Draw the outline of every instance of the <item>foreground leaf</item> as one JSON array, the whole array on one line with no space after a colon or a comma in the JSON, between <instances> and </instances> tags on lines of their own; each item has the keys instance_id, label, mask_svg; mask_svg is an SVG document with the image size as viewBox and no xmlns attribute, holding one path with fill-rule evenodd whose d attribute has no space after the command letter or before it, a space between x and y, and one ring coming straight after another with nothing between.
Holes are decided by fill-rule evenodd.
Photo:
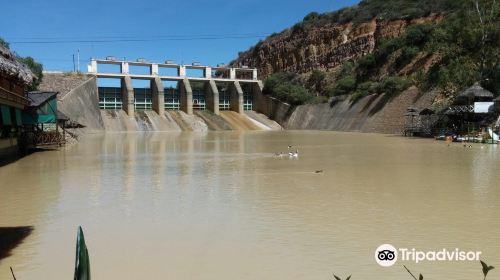
<instances>
[{"instance_id":1,"label":"foreground leaf","mask_svg":"<svg viewBox=\"0 0 500 280\"><path fill-rule=\"evenodd\" d=\"M74 280L91 280L89 255L85 242L83 231L80 226L77 233L76 252L75 269Z\"/></svg>"}]
</instances>

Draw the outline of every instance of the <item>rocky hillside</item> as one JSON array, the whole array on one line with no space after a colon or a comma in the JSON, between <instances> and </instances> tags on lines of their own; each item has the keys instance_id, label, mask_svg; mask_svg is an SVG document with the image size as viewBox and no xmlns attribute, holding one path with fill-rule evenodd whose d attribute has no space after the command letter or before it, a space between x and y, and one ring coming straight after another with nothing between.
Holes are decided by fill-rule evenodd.
<instances>
[{"instance_id":1,"label":"rocky hillside","mask_svg":"<svg viewBox=\"0 0 500 280\"><path fill-rule=\"evenodd\" d=\"M274 100L265 113L271 116L280 116L280 123L287 128L309 128L394 132L402 125L402 116L408 106L428 107L438 112L451 104L459 92L477 82L497 96L500 91L500 3L492 0L364 0L355 6L326 14L311 13L292 27L270 36L239 55L231 64L236 65L245 65L258 68L260 77L264 82L264 95ZM279 101L292 105L283 112L283 106L275 105ZM358 120L363 119L367 122L378 123L369 128ZM337 121L340 117L344 119L341 124ZM389 131L380 127L392 127ZM342 100L341 105L333 100ZM376 115L377 121L370 120ZM297 120L306 120L299 124Z\"/></svg>"},{"instance_id":2,"label":"rocky hillside","mask_svg":"<svg viewBox=\"0 0 500 280\"><path fill-rule=\"evenodd\" d=\"M244 53L231 63L237 65L247 65L258 68L260 78L265 79L271 74L282 71L301 73L306 73L316 69L323 70L333 69L345 62L373 52L382 40L400 36L408 25L420 23L438 23L442 18L442 14L434 14L424 17L409 19L382 20L374 18L368 22L355 25L351 22L343 24L329 24L325 26L315 26L306 31L296 28L287 29L280 33L271 36Z\"/></svg>"}]
</instances>

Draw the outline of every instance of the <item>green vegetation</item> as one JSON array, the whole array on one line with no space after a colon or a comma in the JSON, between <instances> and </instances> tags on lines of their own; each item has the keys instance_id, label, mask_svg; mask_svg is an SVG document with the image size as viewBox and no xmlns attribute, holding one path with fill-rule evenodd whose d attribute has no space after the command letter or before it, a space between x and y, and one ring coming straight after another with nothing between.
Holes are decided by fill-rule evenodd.
<instances>
[{"instance_id":1,"label":"green vegetation","mask_svg":"<svg viewBox=\"0 0 500 280\"><path fill-rule=\"evenodd\" d=\"M77 232L76 251L75 267L74 278L76 280L90 280L91 278L90 266L89 255L88 250L86 245L83 231L80 225Z\"/></svg>"},{"instance_id":2,"label":"green vegetation","mask_svg":"<svg viewBox=\"0 0 500 280\"><path fill-rule=\"evenodd\" d=\"M463 1L459 0L414 0L410 1L390 0L363 0L358 5L344 8L334 12L325 13L321 14L313 12L305 16L302 22L297 23L292 29L293 32L306 31L313 26L324 26L330 24L341 24L349 22L356 24L367 22L375 18L386 20L391 20L404 18L408 19L426 16L432 13L452 12L460 8Z\"/></svg>"},{"instance_id":3,"label":"green vegetation","mask_svg":"<svg viewBox=\"0 0 500 280\"><path fill-rule=\"evenodd\" d=\"M0 45L8 49L9 49L10 46L8 42L7 42L2 38L0 36Z\"/></svg>"},{"instance_id":4,"label":"green vegetation","mask_svg":"<svg viewBox=\"0 0 500 280\"><path fill-rule=\"evenodd\" d=\"M37 62L31 57L30 56L24 57L17 56L17 60L30 68L30 69L37 78L29 87L28 90L36 90L38 86L43 78L43 66L42 64Z\"/></svg>"},{"instance_id":5,"label":"green vegetation","mask_svg":"<svg viewBox=\"0 0 500 280\"><path fill-rule=\"evenodd\" d=\"M275 73L266 82L266 91L273 96L293 104L324 102L325 98L342 95L350 95L350 99L353 103L370 94L385 94L387 101L413 85L424 91L438 89L446 99L451 99L460 91L478 81L487 89L496 94L500 93L500 2L493 0L419 0L411 1L389 0L363 0L358 5L330 13L309 13L303 20L292 27L292 32L306 32L312 27L320 27L352 21L355 25L375 18L389 20L403 18L407 19L425 16L434 13L440 13L445 17L438 22L415 24L407 26L405 32L398 37L379 40L373 52L345 62L338 69L314 70L309 73L298 75L287 73ZM286 84L280 86L281 81Z\"/></svg>"},{"instance_id":6,"label":"green vegetation","mask_svg":"<svg viewBox=\"0 0 500 280\"><path fill-rule=\"evenodd\" d=\"M265 80L264 85L264 89L263 93L274 97L293 105L299 105L311 100L312 96L306 88L302 86L298 74L291 73L287 72L279 72L270 76Z\"/></svg>"},{"instance_id":7,"label":"green vegetation","mask_svg":"<svg viewBox=\"0 0 500 280\"><path fill-rule=\"evenodd\" d=\"M17 60L27 66L37 78L38 79L34 80L32 84L28 86L28 90L36 90L38 86L42 80L43 76L43 65L40 63L36 62L33 58L29 56L25 57L20 56L15 52L13 52L16 57ZM8 42L7 42L2 38L0 38L0 45L1 45L10 50L10 46Z\"/></svg>"},{"instance_id":8,"label":"green vegetation","mask_svg":"<svg viewBox=\"0 0 500 280\"><path fill-rule=\"evenodd\" d=\"M462 1L462 9L450 14L440 24L419 24L408 26L404 33L398 37L382 41L373 53L364 56L356 60L345 63L337 74L335 84L329 88L328 95L332 96L337 95L352 94L351 99L354 102L367 95L385 93L393 97L413 84L423 90L429 90L433 88L439 88L447 95L451 96L478 81L486 88L493 92L500 93L500 70L499 66L500 50L500 32L498 26L499 13L500 9L495 1L489 0L479 1L475 11L471 1ZM428 70L420 67L411 68L411 63L423 64L430 59L432 55L437 57L438 62L430 65ZM410 65L410 71L406 74L401 72Z\"/></svg>"}]
</instances>

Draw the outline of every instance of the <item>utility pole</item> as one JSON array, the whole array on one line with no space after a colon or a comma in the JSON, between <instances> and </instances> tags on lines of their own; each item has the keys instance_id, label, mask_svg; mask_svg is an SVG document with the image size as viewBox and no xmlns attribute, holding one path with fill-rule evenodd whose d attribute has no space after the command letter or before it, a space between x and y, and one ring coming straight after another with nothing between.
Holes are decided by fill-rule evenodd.
<instances>
[{"instance_id":1,"label":"utility pole","mask_svg":"<svg viewBox=\"0 0 500 280\"><path fill-rule=\"evenodd\" d=\"M80 73L80 52L78 48L77 51L77 72Z\"/></svg>"},{"instance_id":2,"label":"utility pole","mask_svg":"<svg viewBox=\"0 0 500 280\"><path fill-rule=\"evenodd\" d=\"M75 72L75 55L74 54L72 55L73 61L73 72Z\"/></svg>"}]
</instances>

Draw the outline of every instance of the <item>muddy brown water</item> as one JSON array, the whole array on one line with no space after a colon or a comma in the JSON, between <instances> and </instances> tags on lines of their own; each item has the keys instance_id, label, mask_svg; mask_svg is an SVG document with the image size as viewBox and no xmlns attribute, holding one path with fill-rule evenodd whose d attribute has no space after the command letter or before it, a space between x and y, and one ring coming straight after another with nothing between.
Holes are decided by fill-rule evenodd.
<instances>
[{"instance_id":1,"label":"muddy brown water","mask_svg":"<svg viewBox=\"0 0 500 280\"><path fill-rule=\"evenodd\" d=\"M333 279L333 273L344 277L352 273L352 279L410 279L402 265L424 275L425 279L482 279L478 262L422 262L418 264L399 260L393 267L383 268L375 262L374 251L380 244L389 243L397 247L416 248L421 250L456 249L483 251L481 257L493 266L500 267L500 147L475 145L471 148L454 145L447 147L443 142L369 134L304 131L245 132L227 131L204 133L126 133L89 136L66 150L37 153L0 168L0 227L34 225L34 232L6 258L0 261L0 279L11 279L9 266L13 267L18 279L72 279L74 270L75 243L77 226L82 224L90 253L93 279ZM274 152L286 152L289 144L299 148L299 159L273 157ZM491 279L499 278L500 270L492 270Z\"/></svg>"}]
</instances>

